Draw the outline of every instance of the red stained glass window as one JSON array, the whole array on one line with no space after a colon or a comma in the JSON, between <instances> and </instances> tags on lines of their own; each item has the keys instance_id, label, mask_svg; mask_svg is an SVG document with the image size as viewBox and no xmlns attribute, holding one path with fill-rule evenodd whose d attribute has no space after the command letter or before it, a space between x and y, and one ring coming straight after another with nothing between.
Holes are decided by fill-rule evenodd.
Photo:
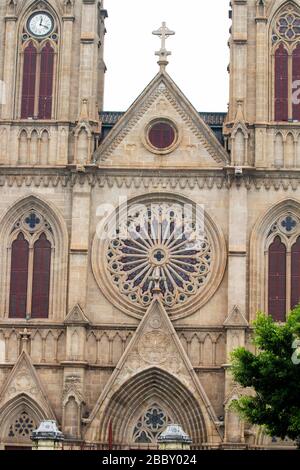
<instances>
[{"instance_id":1,"label":"red stained glass window","mask_svg":"<svg viewBox=\"0 0 300 470\"><path fill-rule=\"evenodd\" d=\"M295 49L294 49L292 58L293 62L292 70L293 78L292 76L293 84L293 120L295 120L300 121L300 94L298 90L300 89L300 45L299 43Z\"/></svg>"},{"instance_id":2,"label":"red stained glass window","mask_svg":"<svg viewBox=\"0 0 300 470\"><path fill-rule=\"evenodd\" d=\"M40 83L39 93L38 116L39 119L51 119L52 111L53 80L54 62L54 51L49 42L48 41L41 51L41 60Z\"/></svg>"},{"instance_id":3,"label":"red stained glass window","mask_svg":"<svg viewBox=\"0 0 300 470\"><path fill-rule=\"evenodd\" d=\"M300 236L295 243L292 248L291 271L291 308L293 308L300 303Z\"/></svg>"},{"instance_id":4,"label":"red stained glass window","mask_svg":"<svg viewBox=\"0 0 300 470\"><path fill-rule=\"evenodd\" d=\"M171 125L166 122L157 122L151 126L148 137L150 142L152 146L158 149L166 149L170 147L174 143L175 137L175 130Z\"/></svg>"},{"instance_id":5,"label":"red stained glass window","mask_svg":"<svg viewBox=\"0 0 300 470\"><path fill-rule=\"evenodd\" d=\"M288 77L288 53L282 43L277 49L275 53L275 121L288 121L288 84L289 86Z\"/></svg>"},{"instance_id":6,"label":"red stained glass window","mask_svg":"<svg viewBox=\"0 0 300 470\"><path fill-rule=\"evenodd\" d=\"M24 51L23 79L22 86L21 114L21 119L26 119L34 116L35 92L36 78L37 56L37 51L32 42L30 42Z\"/></svg>"},{"instance_id":7,"label":"red stained glass window","mask_svg":"<svg viewBox=\"0 0 300 470\"><path fill-rule=\"evenodd\" d=\"M10 293L9 314L10 318L26 318L27 300L28 272L29 250L29 245L21 232L12 244L11 259Z\"/></svg>"},{"instance_id":8,"label":"red stained glass window","mask_svg":"<svg viewBox=\"0 0 300 470\"><path fill-rule=\"evenodd\" d=\"M41 234L41 235L34 245L33 275L32 298L32 310L31 314L32 318L47 318L49 310L50 275L51 265L51 244L47 239L45 234Z\"/></svg>"},{"instance_id":9,"label":"red stained glass window","mask_svg":"<svg viewBox=\"0 0 300 470\"><path fill-rule=\"evenodd\" d=\"M286 248L278 235L269 248L269 265L268 288L268 313L277 321L286 322L286 272L287 274L286 265Z\"/></svg>"}]
</instances>

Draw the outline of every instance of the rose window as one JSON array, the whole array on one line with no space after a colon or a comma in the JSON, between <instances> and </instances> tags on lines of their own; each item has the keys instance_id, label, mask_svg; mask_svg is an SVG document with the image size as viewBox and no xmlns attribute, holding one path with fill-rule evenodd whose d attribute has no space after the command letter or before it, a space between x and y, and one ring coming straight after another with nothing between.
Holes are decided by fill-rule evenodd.
<instances>
[{"instance_id":1,"label":"rose window","mask_svg":"<svg viewBox=\"0 0 300 470\"><path fill-rule=\"evenodd\" d=\"M156 405L154 405L146 411L139 419L135 426L133 434L133 439L135 443L147 444L153 443L157 443L157 439L171 421L170 417L159 407Z\"/></svg>"},{"instance_id":2,"label":"rose window","mask_svg":"<svg viewBox=\"0 0 300 470\"><path fill-rule=\"evenodd\" d=\"M15 420L13 424L12 423L9 429L8 437L13 438L17 437L30 438L32 432L35 428L36 426L33 420L26 412L22 412Z\"/></svg>"},{"instance_id":3,"label":"rose window","mask_svg":"<svg viewBox=\"0 0 300 470\"><path fill-rule=\"evenodd\" d=\"M199 310L209 300L218 288L225 272L226 264L226 244L223 234L202 207L185 198L166 193L155 193L150 195L141 196L121 206L108 216L99 220L93 242L91 258L93 272L96 282L108 301L118 309L129 315L139 319L145 314L156 294L158 296L171 319L183 318Z\"/></svg>"},{"instance_id":4,"label":"rose window","mask_svg":"<svg viewBox=\"0 0 300 470\"><path fill-rule=\"evenodd\" d=\"M184 213L182 207L175 208L167 204L155 204L142 209L134 209L129 215L128 219L109 244L107 252L108 270L113 283L121 295L126 296L132 302L145 307L149 306L157 289L160 291L164 305L170 307L185 303L201 289L203 289L210 275L212 258L211 246L207 235L203 232L201 220L194 220L192 215Z\"/></svg>"}]
</instances>

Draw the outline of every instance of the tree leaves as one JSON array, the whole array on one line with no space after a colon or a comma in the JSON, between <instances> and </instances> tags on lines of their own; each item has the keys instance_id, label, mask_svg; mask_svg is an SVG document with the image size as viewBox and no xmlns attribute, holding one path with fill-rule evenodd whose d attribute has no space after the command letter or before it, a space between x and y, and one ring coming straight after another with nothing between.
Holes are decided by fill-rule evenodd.
<instances>
[{"instance_id":1,"label":"tree leaves","mask_svg":"<svg viewBox=\"0 0 300 470\"><path fill-rule=\"evenodd\" d=\"M251 387L255 392L255 396L244 396L233 402L232 408L240 414L244 419L253 424L262 425L271 436L284 438L288 437L294 440L299 439L300 433L300 365L294 364L292 358L294 353L293 344L300 332L300 305L291 312L286 323L282 324L275 323L271 317L260 312L254 324L254 334L253 341L258 351L256 356L244 348L237 348L232 354L232 366L231 370L235 381L244 387Z\"/></svg>"}]
</instances>

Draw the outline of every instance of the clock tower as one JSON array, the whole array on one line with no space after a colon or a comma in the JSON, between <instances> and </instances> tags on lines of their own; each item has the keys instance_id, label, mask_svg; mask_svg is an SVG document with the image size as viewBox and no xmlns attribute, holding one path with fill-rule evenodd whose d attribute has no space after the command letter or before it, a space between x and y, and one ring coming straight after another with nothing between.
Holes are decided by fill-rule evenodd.
<instances>
[{"instance_id":1,"label":"clock tower","mask_svg":"<svg viewBox=\"0 0 300 470\"><path fill-rule=\"evenodd\" d=\"M104 22L107 15L102 0L40 0L34 1L8 0L0 3L0 20L2 24L0 31L1 50L0 57L1 102L0 109L0 164L6 166L35 167L40 166L53 167L71 165L81 166L89 163L100 130L99 113L102 109L105 68L103 57L103 50L105 30Z\"/></svg>"}]
</instances>

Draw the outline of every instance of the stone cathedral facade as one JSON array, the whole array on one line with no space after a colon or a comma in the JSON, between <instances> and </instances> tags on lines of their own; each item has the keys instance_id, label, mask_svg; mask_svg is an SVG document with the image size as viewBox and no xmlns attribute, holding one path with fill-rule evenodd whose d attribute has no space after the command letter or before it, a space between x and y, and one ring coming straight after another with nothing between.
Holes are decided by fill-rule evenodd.
<instances>
[{"instance_id":1,"label":"stone cathedral facade","mask_svg":"<svg viewBox=\"0 0 300 470\"><path fill-rule=\"evenodd\" d=\"M252 350L251 325L260 309L282 322L300 297L300 73L300 0L231 0L229 113L198 113L167 73L167 50L159 50L159 72L125 113L103 111L105 65L103 57L106 11L102 0L0 0L0 338L0 450L31 446L30 433L45 419L55 419L67 441L79 446L93 444L128 448L156 446L158 437L168 423L179 423L192 439L194 448L266 448L291 444L266 437L262 431L242 422L230 409L230 402L244 392L230 379L229 354L235 347L244 345Z\"/></svg>"}]
</instances>

